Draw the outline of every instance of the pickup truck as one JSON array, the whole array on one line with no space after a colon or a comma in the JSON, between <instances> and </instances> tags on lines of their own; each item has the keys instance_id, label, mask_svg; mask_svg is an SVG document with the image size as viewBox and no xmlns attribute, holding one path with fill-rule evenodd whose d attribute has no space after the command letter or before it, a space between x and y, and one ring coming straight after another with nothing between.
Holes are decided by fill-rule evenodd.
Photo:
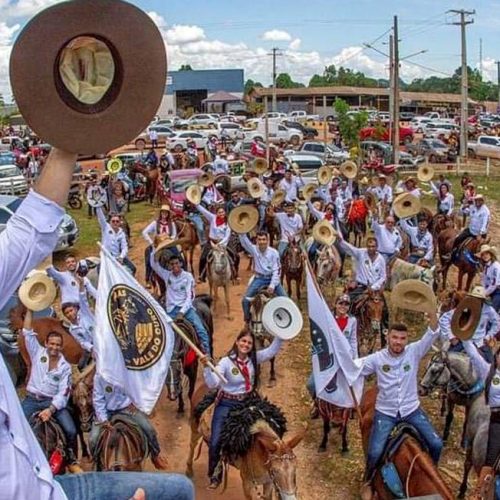
<instances>
[{"instance_id":1,"label":"pickup truck","mask_svg":"<svg viewBox=\"0 0 500 500\"><path fill-rule=\"evenodd\" d=\"M287 154L304 155L310 155L318 157L326 164L340 164L349 159L349 153L332 144L327 144L325 149L325 144L321 142L311 142L304 142L298 151L285 152L285 157Z\"/></svg>"},{"instance_id":2,"label":"pickup truck","mask_svg":"<svg viewBox=\"0 0 500 500\"><path fill-rule=\"evenodd\" d=\"M271 143L277 143L284 141L292 144L296 146L303 141L303 133L296 129L290 129L278 123L269 122L268 136ZM245 137L244 141L250 141L255 138L259 138L265 142L265 124L259 123L257 131L248 132Z\"/></svg>"},{"instance_id":3,"label":"pickup truck","mask_svg":"<svg viewBox=\"0 0 500 500\"><path fill-rule=\"evenodd\" d=\"M500 137L492 136L479 136L476 142L469 142L467 146L468 151L468 155L473 158L484 158L488 157L496 159L500 159Z\"/></svg>"},{"instance_id":4,"label":"pickup truck","mask_svg":"<svg viewBox=\"0 0 500 500\"><path fill-rule=\"evenodd\" d=\"M400 126L399 128L400 142L402 144L408 144L413 142L413 137L414 133L412 128ZM374 127L366 127L360 130L360 140L375 140L377 133L377 129ZM384 128L380 140L385 142L390 141L390 136L388 128Z\"/></svg>"},{"instance_id":5,"label":"pickup truck","mask_svg":"<svg viewBox=\"0 0 500 500\"><path fill-rule=\"evenodd\" d=\"M319 121L320 119L319 115L310 115L305 112L307 111L300 110L296 110L298 111L293 111L288 114L289 119L294 120L308 120Z\"/></svg>"}]
</instances>

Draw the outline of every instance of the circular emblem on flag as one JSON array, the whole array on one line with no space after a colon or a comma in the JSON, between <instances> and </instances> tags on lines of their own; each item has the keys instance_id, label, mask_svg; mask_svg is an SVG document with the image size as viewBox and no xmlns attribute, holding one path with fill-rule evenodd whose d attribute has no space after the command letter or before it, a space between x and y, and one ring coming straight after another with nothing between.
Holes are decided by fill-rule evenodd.
<instances>
[{"instance_id":1,"label":"circular emblem on flag","mask_svg":"<svg viewBox=\"0 0 500 500\"><path fill-rule=\"evenodd\" d=\"M113 391L112 387L108 385L108 386L105 387L105 390L107 393L111 393Z\"/></svg>"},{"instance_id":2,"label":"circular emblem on flag","mask_svg":"<svg viewBox=\"0 0 500 500\"><path fill-rule=\"evenodd\" d=\"M237 374L238 376L239 370L235 367L233 367L231 371L232 375L236 376Z\"/></svg>"},{"instance_id":3,"label":"circular emblem on flag","mask_svg":"<svg viewBox=\"0 0 500 500\"><path fill-rule=\"evenodd\" d=\"M42 356L40 359L42 363L46 363L47 362L47 358L46 356Z\"/></svg>"},{"instance_id":4,"label":"circular emblem on flag","mask_svg":"<svg viewBox=\"0 0 500 500\"><path fill-rule=\"evenodd\" d=\"M382 370L386 373L389 372L391 368L390 367L389 365L385 364L382 366Z\"/></svg>"},{"instance_id":5,"label":"circular emblem on flag","mask_svg":"<svg viewBox=\"0 0 500 500\"><path fill-rule=\"evenodd\" d=\"M492 380L493 385L499 385L500 383L500 377L494 377Z\"/></svg>"},{"instance_id":6,"label":"circular emblem on flag","mask_svg":"<svg viewBox=\"0 0 500 500\"><path fill-rule=\"evenodd\" d=\"M107 311L109 323L123 355L127 369L132 370L144 370L150 368L161 358L166 346L166 333L165 328L153 305L138 291L124 284L119 284L112 287L108 296Z\"/></svg>"}]
</instances>

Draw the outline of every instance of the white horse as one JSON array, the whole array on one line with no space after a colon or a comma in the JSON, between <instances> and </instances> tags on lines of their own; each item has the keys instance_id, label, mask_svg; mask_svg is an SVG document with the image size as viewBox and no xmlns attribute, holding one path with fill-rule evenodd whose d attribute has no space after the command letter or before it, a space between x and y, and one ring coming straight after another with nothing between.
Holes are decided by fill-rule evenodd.
<instances>
[{"instance_id":1,"label":"white horse","mask_svg":"<svg viewBox=\"0 0 500 500\"><path fill-rule=\"evenodd\" d=\"M227 251L223 246L212 244L212 248L207 259L208 271L208 278L210 290L210 294L214 300L213 306L215 311L217 307L218 299L218 288L220 287L224 288L224 290L226 305L227 319L232 319L230 312L230 284L232 275L231 264Z\"/></svg>"}]
</instances>

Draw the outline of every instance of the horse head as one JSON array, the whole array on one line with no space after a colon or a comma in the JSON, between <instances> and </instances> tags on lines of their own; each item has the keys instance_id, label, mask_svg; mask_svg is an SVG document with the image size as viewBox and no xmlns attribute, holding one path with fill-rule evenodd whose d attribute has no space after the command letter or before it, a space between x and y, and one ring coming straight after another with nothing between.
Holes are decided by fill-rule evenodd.
<instances>
[{"instance_id":1,"label":"horse head","mask_svg":"<svg viewBox=\"0 0 500 500\"><path fill-rule=\"evenodd\" d=\"M294 238L290 238L288 247L284 257L284 265L285 271L294 272L299 272L302 270L304 259L304 255L298 243Z\"/></svg>"},{"instance_id":2,"label":"horse head","mask_svg":"<svg viewBox=\"0 0 500 500\"><path fill-rule=\"evenodd\" d=\"M265 333L262 322L262 313L265 305L273 296L264 289L256 294L253 298L246 298L250 303L250 314L251 320L250 322L252 334L257 338L261 338Z\"/></svg>"},{"instance_id":3,"label":"horse head","mask_svg":"<svg viewBox=\"0 0 500 500\"><path fill-rule=\"evenodd\" d=\"M307 426L281 439L277 435L264 421L260 420L253 427L252 432L255 436L255 441L259 445L261 453L258 454L258 459L262 460L266 469L281 500L295 500L297 496L296 474L297 470L297 458L293 451L303 438L307 429Z\"/></svg>"},{"instance_id":4,"label":"horse head","mask_svg":"<svg viewBox=\"0 0 500 500\"><path fill-rule=\"evenodd\" d=\"M319 253L317 261L317 280L319 285L330 283L336 279L341 266L340 257L335 249L330 246L325 246Z\"/></svg>"},{"instance_id":5,"label":"horse head","mask_svg":"<svg viewBox=\"0 0 500 500\"><path fill-rule=\"evenodd\" d=\"M77 410L81 429L84 432L90 432L92 420L94 416L94 412L92 396L93 388L93 383L95 371L95 364L93 363L86 367L82 373L77 375L74 379L72 394L72 400Z\"/></svg>"},{"instance_id":6,"label":"horse head","mask_svg":"<svg viewBox=\"0 0 500 500\"><path fill-rule=\"evenodd\" d=\"M372 331L377 332L381 331L381 325L383 313L384 302L382 292L378 290L368 289L366 300L364 304L364 312L366 320L370 323Z\"/></svg>"},{"instance_id":7,"label":"horse head","mask_svg":"<svg viewBox=\"0 0 500 500\"><path fill-rule=\"evenodd\" d=\"M207 258L208 263L215 274L222 275L226 274L230 268L229 258L227 252L225 248L215 244L211 242L212 249L211 249Z\"/></svg>"},{"instance_id":8,"label":"horse head","mask_svg":"<svg viewBox=\"0 0 500 500\"><path fill-rule=\"evenodd\" d=\"M420 382L418 392L420 396L426 396L433 392L434 390L446 387L450 380L450 371L446 363L446 358L447 354L443 351L437 351L429 361L425 370L423 378Z\"/></svg>"}]
</instances>

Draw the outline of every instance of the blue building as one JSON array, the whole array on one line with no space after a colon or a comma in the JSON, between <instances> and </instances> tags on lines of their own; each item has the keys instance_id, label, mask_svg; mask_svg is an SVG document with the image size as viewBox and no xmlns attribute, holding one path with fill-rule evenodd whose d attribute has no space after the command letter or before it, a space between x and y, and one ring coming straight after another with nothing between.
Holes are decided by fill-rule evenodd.
<instances>
[{"instance_id":1,"label":"blue building","mask_svg":"<svg viewBox=\"0 0 500 500\"><path fill-rule=\"evenodd\" d=\"M230 108L241 107L238 103L242 100L244 91L244 69L219 69L217 70L192 70L172 71L168 73L165 95L158 114L163 116L176 114L180 115L195 112L219 112L227 110L226 105ZM216 94L223 95L229 100L222 104L203 102ZM234 102L230 102L228 94L234 96Z\"/></svg>"}]
</instances>

